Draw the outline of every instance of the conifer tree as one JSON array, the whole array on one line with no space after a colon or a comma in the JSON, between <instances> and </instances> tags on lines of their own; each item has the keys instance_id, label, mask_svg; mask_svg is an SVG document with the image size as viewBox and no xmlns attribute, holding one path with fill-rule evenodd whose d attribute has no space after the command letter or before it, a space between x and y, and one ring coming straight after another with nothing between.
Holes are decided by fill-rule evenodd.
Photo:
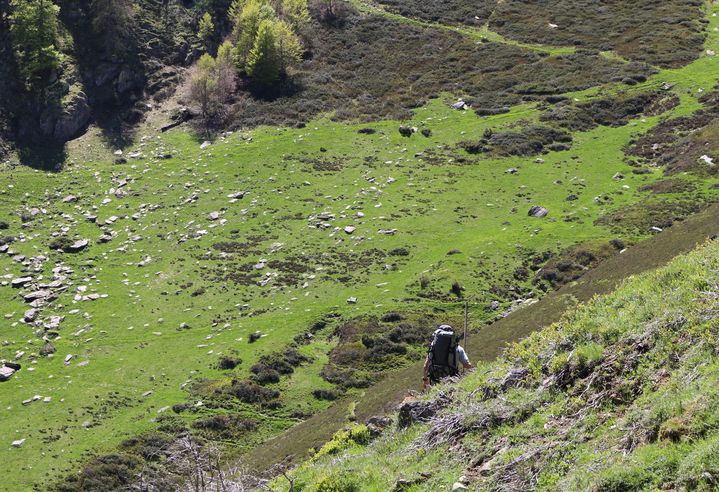
<instances>
[{"instance_id":1,"label":"conifer tree","mask_svg":"<svg viewBox=\"0 0 719 492\"><path fill-rule=\"evenodd\" d=\"M273 19L277 16L274 10L265 0L248 0L244 5L239 15L233 21L234 25L232 37L236 45L238 56L238 60L241 64L246 61L250 51L253 48L260 24L264 21Z\"/></svg>"},{"instance_id":2,"label":"conifer tree","mask_svg":"<svg viewBox=\"0 0 719 492\"><path fill-rule=\"evenodd\" d=\"M306 27L309 22L310 17L309 13L307 0L283 0L282 5L282 13L287 23L289 23L295 32L301 32Z\"/></svg>"},{"instance_id":3,"label":"conifer tree","mask_svg":"<svg viewBox=\"0 0 719 492\"><path fill-rule=\"evenodd\" d=\"M297 36L293 31L291 26L286 21L277 21L273 23L273 28L278 59L279 69L282 74L286 74L287 68L291 65L296 63L300 60L302 53L302 47Z\"/></svg>"},{"instance_id":4,"label":"conifer tree","mask_svg":"<svg viewBox=\"0 0 719 492\"><path fill-rule=\"evenodd\" d=\"M214 23L211 16L209 12L205 12L200 19L198 29L198 37L202 40L206 47L208 47L214 35L215 27Z\"/></svg>"},{"instance_id":5,"label":"conifer tree","mask_svg":"<svg viewBox=\"0 0 719 492\"><path fill-rule=\"evenodd\" d=\"M14 52L20 72L26 83L31 83L59 66L62 56L57 47L58 19L60 8L50 0L11 0L10 30Z\"/></svg>"},{"instance_id":6,"label":"conifer tree","mask_svg":"<svg viewBox=\"0 0 719 492\"><path fill-rule=\"evenodd\" d=\"M127 48L130 37L131 25L133 13L133 8L130 0L92 0L91 6L92 24L93 29L97 35L101 38L106 52L110 54L121 52Z\"/></svg>"},{"instance_id":7,"label":"conifer tree","mask_svg":"<svg viewBox=\"0 0 719 492\"><path fill-rule=\"evenodd\" d=\"M281 69L274 23L269 20L263 20L258 29L254 44L247 58L246 71L249 76L256 82L263 85L269 85L277 81L279 77Z\"/></svg>"}]
</instances>

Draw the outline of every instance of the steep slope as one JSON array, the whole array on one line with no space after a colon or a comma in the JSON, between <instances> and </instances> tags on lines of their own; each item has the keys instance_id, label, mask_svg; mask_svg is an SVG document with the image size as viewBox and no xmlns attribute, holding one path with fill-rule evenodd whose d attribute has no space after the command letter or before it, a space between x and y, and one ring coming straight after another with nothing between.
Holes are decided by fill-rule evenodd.
<instances>
[{"instance_id":1,"label":"steep slope","mask_svg":"<svg viewBox=\"0 0 719 492\"><path fill-rule=\"evenodd\" d=\"M497 362L485 364L456 384L439 386L421 400L405 403L394 420L398 423L367 447L368 434L360 428L339 434L310 461L294 472L295 490L440 490L460 480L473 490L608 490L709 489L718 477L719 416L716 383L719 372L717 348L719 305L719 243L713 240L688 255L675 259L665 268L628 280L614 293L596 298L572 311L555 324L510 347Z\"/></svg>"}]
</instances>

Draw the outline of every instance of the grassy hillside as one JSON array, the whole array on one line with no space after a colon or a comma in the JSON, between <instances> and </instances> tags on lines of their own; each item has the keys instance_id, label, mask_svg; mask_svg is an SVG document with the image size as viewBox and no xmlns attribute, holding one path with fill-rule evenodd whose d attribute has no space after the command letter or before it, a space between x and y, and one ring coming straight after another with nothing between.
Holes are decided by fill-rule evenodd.
<instances>
[{"instance_id":1,"label":"grassy hillside","mask_svg":"<svg viewBox=\"0 0 719 492\"><path fill-rule=\"evenodd\" d=\"M496 362L483 364L456 384L436 386L426 398L402 406L394 424L372 443L368 429L361 425L339 434L292 474L296 490L446 490L460 480L472 490L712 490L719 473L717 443L719 427L716 384L719 368L716 349L719 288L719 243L713 241L659 270L628 280L612 294L596 298L566 315L562 320L514 345Z\"/></svg>"},{"instance_id":2,"label":"grassy hillside","mask_svg":"<svg viewBox=\"0 0 719 492\"><path fill-rule=\"evenodd\" d=\"M100 490L123 487L159 459L176 436L188 432L222 445L230 461L331 405L335 397L358 401L372 397L372 385L391 369L416 361L434 322L459 322L465 299L477 326L537 300L547 291L569 283L601 261L704 208L719 194L714 167L701 156L717 157L716 92L719 39L716 3L707 6L706 53L681 68L663 69L626 63L619 55L522 44L496 35L482 44L483 28L456 31L399 18L366 5L352 12L344 26L322 27L334 47L344 37L357 42L321 51L301 67L305 91L272 101L250 99L238 122L243 129L218 135L209 146L184 126L163 134L156 130L157 114L121 149L107 146L100 128L62 149L67 158L63 172L46 173L7 160L0 171L0 315L0 358L21 363L22 369L1 385L0 404L5 440L0 445L7 488L45 488L69 474L65 490ZM419 55L393 80L384 79L397 58L386 58L379 73L363 72L381 52L350 65L351 55L373 39L380 21L416 49L413 39L440 39L451 55L441 63L433 54ZM678 137L667 153L682 154L681 163L662 161L652 140L665 133ZM456 111L449 107L460 96L472 96L476 110ZM459 64L466 74L456 86L443 74ZM547 208L545 218L527 215L533 205ZM36 313L28 313L33 294L40 297ZM415 89L411 84L423 72L429 77ZM264 122L295 127L247 127ZM501 67L489 64L511 54ZM85 247L72 248L77 240L89 240ZM332 93L328 107L318 103ZM481 58L462 61L468 52Z\"/></svg>"}]
</instances>

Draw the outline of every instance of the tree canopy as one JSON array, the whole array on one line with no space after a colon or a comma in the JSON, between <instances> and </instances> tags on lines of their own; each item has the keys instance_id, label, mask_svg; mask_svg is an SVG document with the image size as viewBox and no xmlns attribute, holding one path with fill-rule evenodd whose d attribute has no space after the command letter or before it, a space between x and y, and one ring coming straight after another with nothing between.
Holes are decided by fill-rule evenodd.
<instances>
[{"instance_id":1,"label":"tree canopy","mask_svg":"<svg viewBox=\"0 0 719 492\"><path fill-rule=\"evenodd\" d=\"M51 0L11 0L10 29L14 52L20 72L26 83L31 83L60 65L62 56L57 47L59 5L55 5Z\"/></svg>"}]
</instances>

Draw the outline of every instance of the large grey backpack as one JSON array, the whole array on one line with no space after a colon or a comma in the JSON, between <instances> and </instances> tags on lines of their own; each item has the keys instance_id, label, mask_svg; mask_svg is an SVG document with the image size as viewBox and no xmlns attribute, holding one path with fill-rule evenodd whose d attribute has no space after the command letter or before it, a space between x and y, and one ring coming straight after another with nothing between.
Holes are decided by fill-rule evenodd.
<instances>
[{"instance_id":1,"label":"large grey backpack","mask_svg":"<svg viewBox=\"0 0 719 492\"><path fill-rule=\"evenodd\" d=\"M458 344L458 340L453 331L440 328L435 331L428 351L429 363L429 372L430 382L435 383L444 378L450 376L456 376L459 372L456 357L456 351Z\"/></svg>"}]
</instances>

